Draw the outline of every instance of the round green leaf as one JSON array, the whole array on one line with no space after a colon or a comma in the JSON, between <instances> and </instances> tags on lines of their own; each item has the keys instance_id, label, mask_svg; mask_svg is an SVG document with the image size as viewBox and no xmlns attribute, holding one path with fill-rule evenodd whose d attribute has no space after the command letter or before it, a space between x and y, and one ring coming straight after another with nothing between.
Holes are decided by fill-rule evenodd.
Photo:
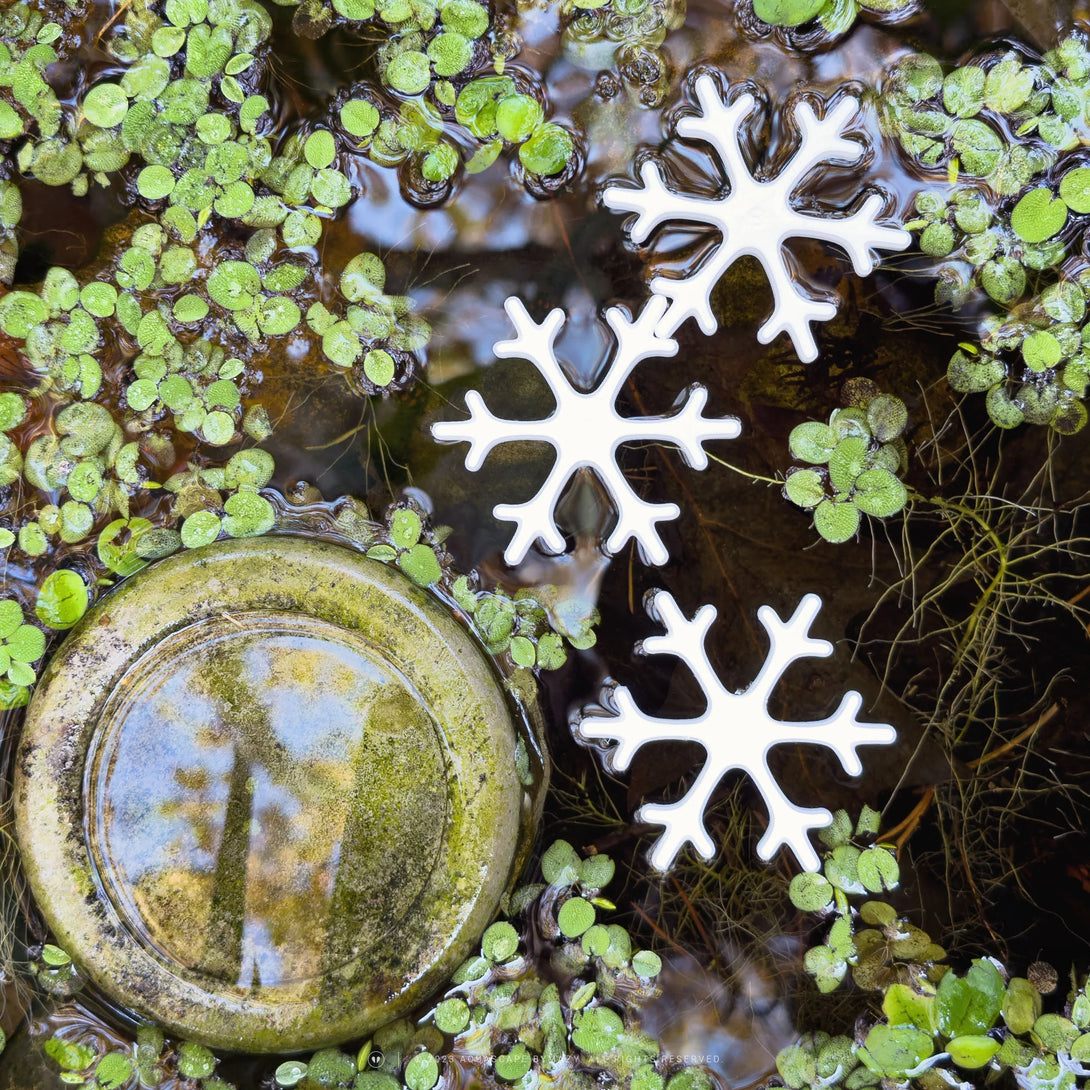
<instances>
[{"instance_id":1,"label":"round green leaf","mask_svg":"<svg viewBox=\"0 0 1090 1090\"><path fill-rule=\"evenodd\" d=\"M869 1031L858 1056L869 1069L887 1077L902 1078L934 1053L932 1037L923 1031L910 1026L893 1027L879 1023Z\"/></svg>"},{"instance_id":2,"label":"round green leaf","mask_svg":"<svg viewBox=\"0 0 1090 1090\"><path fill-rule=\"evenodd\" d=\"M991 419L996 426L1005 429L1015 428L1022 423L1025 417L1022 407L1015 402L1002 384L998 384L988 390L985 401L986 408Z\"/></svg>"},{"instance_id":3,"label":"round green leaf","mask_svg":"<svg viewBox=\"0 0 1090 1090\"><path fill-rule=\"evenodd\" d=\"M789 435L789 448L794 457L813 464L822 464L826 463L836 446L838 439L836 432L828 425L813 421L809 421L796 426Z\"/></svg>"},{"instance_id":4,"label":"round green leaf","mask_svg":"<svg viewBox=\"0 0 1090 1090\"><path fill-rule=\"evenodd\" d=\"M277 1086L290 1090L298 1085L306 1076L308 1072L308 1064L298 1060L287 1060L279 1065L274 1072L274 1079Z\"/></svg>"},{"instance_id":5,"label":"round green leaf","mask_svg":"<svg viewBox=\"0 0 1090 1090\"><path fill-rule=\"evenodd\" d=\"M235 423L233 417L227 413L217 410L207 413L200 426L202 436L208 443L214 446L222 446L231 442L235 434Z\"/></svg>"},{"instance_id":6,"label":"round green leaf","mask_svg":"<svg viewBox=\"0 0 1090 1090\"><path fill-rule=\"evenodd\" d=\"M1067 218L1067 207L1061 199L1054 197L1050 189L1046 187L1039 187L1024 195L1015 206L1011 214L1011 226L1015 233L1024 241L1032 244L1041 243L1057 234L1063 227Z\"/></svg>"},{"instance_id":7,"label":"round green leaf","mask_svg":"<svg viewBox=\"0 0 1090 1090\"><path fill-rule=\"evenodd\" d=\"M834 894L833 887L827 879L819 873L801 872L793 877L789 887L789 896L793 904L802 911L813 912L822 910L832 902Z\"/></svg>"},{"instance_id":8,"label":"round green leaf","mask_svg":"<svg viewBox=\"0 0 1090 1090\"><path fill-rule=\"evenodd\" d=\"M405 1068L404 1078L408 1090L430 1090L437 1083L439 1076L439 1066L435 1056L426 1051L419 1053L411 1058Z\"/></svg>"},{"instance_id":9,"label":"round green leaf","mask_svg":"<svg viewBox=\"0 0 1090 1090\"><path fill-rule=\"evenodd\" d=\"M792 27L800 25L811 20L826 6L827 0L754 0L754 13L763 21L771 25Z\"/></svg>"},{"instance_id":10,"label":"round green leaf","mask_svg":"<svg viewBox=\"0 0 1090 1090\"><path fill-rule=\"evenodd\" d=\"M469 1025L470 1011L468 1004L461 998L455 997L444 1000L435 1009L435 1025L444 1033L455 1035L460 1033Z\"/></svg>"},{"instance_id":11,"label":"round green leaf","mask_svg":"<svg viewBox=\"0 0 1090 1090\"><path fill-rule=\"evenodd\" d=\"M563 935L568 938L576 938L580 936L595 923L596 913L590 902L580 897L573 897L566 901L561 907L557 917L557 923Z\"/></svg>"},{"instance_id":12,"label":"round green leaf","mask_svg":"<svg viewBox=\"0 0 1090 1090\"><path fill-rule=\"evenodd\" d=\"M496 126L501 136L506 140L513 143L520 143L529 138L542 122L544 117L544 111L536 98L523 94L515 94L504 97L496 106Z\"/></svg>"},{"instance_id":13,"label":"round green leaf","mask_svg":"<svg viewBox=\"0 0 1090 1090\"><path fill-rule=\"evenodd\" d=\"M515 1045L508 1053L495 1056L494 1067L497 1077L505 1081L514 1082L522 1078L529 1072L532 1062L532 1058L526 1046L520 1042Z\"/></svg>"},{"instance_id":14,"label":"round green leaf","mask_svg":"<svg viewBox=\"0 0 1090 1090\"><path fill-rule=\"evenodd\" d=\"M194 1042L182 1042L178 1052L178 1072L186 1078L196 1079L209 1077L213 1072L215 1067L215 1058L211 1051L205 1047Z\"/></svg>"},{"instance_id":15,"label":"round green leaf","mask_svg":"<svg viewBox=\"0 0 1090 1090\"><path fill-rule=\"evenodd\" d=\"M945 1048L954 1063L961 1068L973 1070L985 1067L1000 1048L1000 1042L990 1037L981 1035L966 1035L954 1038L947 1043Z\"/></svg>"},{"instance_id":16,"label":"round green leaf","mask_svg":"<svg viewBox=\"0 0 1090 1090\"><path fill-rule=\"evenodd\" d=\"M115 1052L104 1055L95 1068L95 1085L102 1090L120 1090L127 1085L132 1077L133 1069L131 1059L120 1053Z\"/></svg>"},{"instance_id":17,"label":"round green leaf","mask_svg":"<svg viewBox=\"0 0 1090 1090\"><path fill-rule=\"evenodd\" d=\"M574 143L570 133L561 126L551 122L541 125L536 131L519 149L519 159L526 170L534 174L545 176L556 174L563 170L574 154Z\"/></svg>"},{"instance_id":18,"label":"round green leaf","mask_svg":"<svg viewBox=\"0 0 1090 1090\"><path fill-rule=\"evenodd\" d=\"M448 31L439 34L429 43L427 53L437 75L447 77L459 75L468 67L472 54L470 44L463 35L455 31Z\"/></svg>"},{"instance_id":19,"label":"round green leaf","mask_svg":"<svg viewBox=\"0 0 1090 1090\"><path fill-rule=\"evenodd\" d=\"M22 608L19 603L11 599L0 601L0 639L6 639L13 634L24 622L24 616Z\"/></svg>"},{"instance_id":20,"label":"round green leaf","mask_svg":"<svg viewBox=\"0 0 1090 1090\"><path fill-rule=\"evenodd\" d=\"M659 955L650 950L642 950L633 955L631 962L633 971L643 979L652 979L660 974L662 967L662 961Z\"/></svg>"},{"instance_id":21,"label":"round green leaf","mask_svg":"<svg viewBox=\"0 0 1090 1090\"><path fill-rule=\"evenodd\" d=\"M371 135L378 126L380 118L378 109L370 102L363 100L349 100L340 108L339 115L341 123L347 132L358 138L365 138Z\"/></svg>"},{"instance_id":22,"label":"round green leaf","mask_svg":"<svg viewBox=\"0 0 1090 1090\"><path fill-rule=\"evenodd\" d=\"M842 543L854 536L858 529L860 517L860 510L853 503L838 503L825 499L815 508L814 517L815 528L822 538L831 543Z\"/></svg>"},{"instance_id":23,"label":"round green leaf","mask_svg":"<svg viewBox=\"0 0 1090 1090\"><path fill-rule=\"evenodd\" d=\"M121 86L111 83L104 83L94 86L83 98L83 112L87 119L93 124L101 128L111 128L121 123L128 111L129 105L128 97Z\"/></svg>"},{"instance_id":24,"label":"round green leaf","mask_svg":"<svg viewBox=\"0 0 1090 1090\"><path fill-rule=\"evenodd\" d=\"M514 926L504 920L491 925L482 936L481 949L483 955L493 962L503 962L509 960L517 951L519 943L518 933Z\"/></svg>"},{"instance_id":25,"label":"round green leaf","mask_svg":"<svg viewBox=\"0 0 1090 1090\"><path fill-rule=\"evenodd\" d=\"M46 645L46 637L40 629L32 625L22 624L5 641L5 648L13 661L28 664L36 662L41 658L45 651Z\"/></svg>"},{"instance_id":26,"label":"round green leaf","mask_svg":"<svg viewBox=\"0 0 1090 1090\"><path fill-rule=\"evenodd\" d=\"M957 121L951 130L951 143L965 172L972 175L983 176L990 174L999 163L1004 146L1002 138L990 126L979 120L970 118Z\"/></svg>"},{"instance_id":27,"label":"round green leaf","mask_svg":"<svg viewBox=\"0 0 1090 1090\"><path fill-rule=\"evenodd\" d=\"M87 585L78 573L70 569L60 569L50 574L44 581L39 591L35 609L37 617L48 627L60 630L71 628L86 612L90 602Z\"/></svg>"},{"instance_id":28,"label":"round green leaf","mask_svg":"<svg viewBox=\"0 0 1090 1090\"><path fill-rule=\"evenodd\" d=\"M1023 341L1021 348L1023 359L1029 369L1038 372L1042 372L1057 365L1061 360L1063 353L1059 340L1048 330L1038 330L1027 336Z\"/></svg>"},{"instance_id":29,"label":"round green leaf","mask_svg":"<svg viewBox=\"0 0 1090 1090\"><path fill-rule=\"evenodd\" d=\"M240 492L228 498L224 505L225 515L222 525L230 537L256 536L268 532L275 523L275 510L267 499L253 492Z\"/></svg>"},{"instance_id":30,"label":"round green leaf","mask_svg":"<svg viewBox=\"0 0 1090 1090\"><path fill-rule=\"evenodd\" d=\"M395 362L392 356L384 350L378 349L367 352L364 358L364 373L368 380L377 386L386 386L393 380L395 373Z\"/></svg>"},{"instance_id":31,"label":"round green leaf","mask_svg":"<svg viewBox=\"0 0 1090 1090\"><path fill-rule=\"evenodd\" d=\"M815 507L826 498L824 479L819 472L809 469L796 469L788 474L784 486L785 493L790 501L800 507L809 509Z\"/></svg>"},{"instance_id":32,"label":"round green leaf","mask_svg":"<svg viewBox=\"0 0 1090 1090\"><path fill-rule=\"evenodd\" d=\"M416 583L421 586L431 586L442 578L442 570L438 559L432 547L424 543L420 543L397 555L397 566Z\"/></svg>"},{"instance_id":33,"label":"round green leaf","mask_svg":"<svg viewBox=\"0 0 1090 1090\"><path fill-rule=\"evenodd\" d=\"M907 492L901 481L886 468L873 468L860 473L856 480L851 502L863 513L875 517L889 517L902 509L907 502Z\"/></svg>"},{"instance_id":34,"label":"round green leaf","mask_svg":"<svg viewBox=\"0 0 1090 1090\"><path fill-rule=\"evenodd\" d=\"M896 888L899 880L899 867L895 856L887 849L877 846L863 850L857 862L857 873L859 880L868 892L879 893Z\"/></svg>"},{"instance_id":35,"label":"round green leaf","mask_svg":"<svg viewBox=\"0 0 1090 1090\"><path fill-rule=\"evenodd\" d=\"M336 153L336 145L332 133L325 129L318 129L308 136L304 145L304 155L310 166L316 169L328 167L333 163Z\"/></svg>"},{"instance_id":36,"label":"round green leaf","mask_svg":"<svg viewBox=\"0 0 1090 1090\"><path fill-rule=\"evenodd\" d=\"M1067 171L1061 180L1059 188L1059 196L1071 211L1081 214L1090 212L1090 168L1082 167Z\"/></svg>"},{"instance_id":37,"label":"round green leaf","mask_svg":"<svg viewBox=\"0 0 1090 1090\"><path fill-rule=\"evenodd\" d=\"M543 854L540 865L545 882L551 885L567 886L575 882L579 877L580 859L572 845L565 840L555 840Z\"/></svg>"},{"instance_id":38,"label":"round green leaf","mask_svg":"<svg viewBox=\"0 0 1090 1090\"><path fill-rule=\"evenodd\" d=\"M427 56L422 52L407 50L394 57L387 66L384 74L386 82L395 90L408 95L420 94L429 86L431 79L431 68Z\"/></svg>"},{"instance_id":39,"label":"round green leaf","mask_svg":"<svg viewBox=\"0 0 1090 1090\"><path fill-rule=\"evenodd\" d=\"M197 511L185 519L181 528L181 542L187 548L197 548L211 543L218 537L221 527L220 519L213 513L208 511Z\"/></svg>"}]
</instances>

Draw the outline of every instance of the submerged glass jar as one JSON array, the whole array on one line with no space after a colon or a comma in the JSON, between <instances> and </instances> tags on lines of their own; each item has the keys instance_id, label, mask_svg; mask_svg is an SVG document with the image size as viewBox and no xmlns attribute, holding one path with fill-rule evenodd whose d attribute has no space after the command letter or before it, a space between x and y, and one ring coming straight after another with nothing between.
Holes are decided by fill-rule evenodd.
<instances>
[{"instance_id":1,"label":"submerged glass jar","mask_svg":"<svg viewBox=\"0 0 1090 1090\"><path fill-rule=\"evenodd\" d=\"M235 541L175 556L129 580L95 606L54 657L27 712L14 788L17 832L31 889L57 941L110 1000L183 1036L219 1048L256 1052L311 1048L360 1036L422 1002L470 951L524 860L543 793L544 769L530 785L516 768L539 741L513 711L492 664L465 628L436 599L390 567L330 542L285 536Z\"/></svg>"}]
</instances>

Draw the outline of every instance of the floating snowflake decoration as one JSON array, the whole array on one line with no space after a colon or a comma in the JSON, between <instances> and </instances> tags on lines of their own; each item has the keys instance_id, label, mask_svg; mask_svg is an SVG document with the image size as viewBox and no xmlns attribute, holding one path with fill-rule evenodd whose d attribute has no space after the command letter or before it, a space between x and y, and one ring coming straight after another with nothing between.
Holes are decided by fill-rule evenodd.
<instances>
[{"instance_id":1,"label":"floating snowflake decoration","mask_svg":"<svg viewBox=\"0 0 1090 1090\"><path fill-rule=\"evenodd\" d=\"M493 511L496 519L516 522L516 531L503 556L509 565L519 564L538 538L549 552L559 553L564 549L564 537L555 521L556 506L574 475L583 467L592 470L610 495L617 522L605 545L614 554L634 538L646 563L664 564L669 555L655 523L676 518L681 511L675 503L654 504L641 499L632 489L616 461L620 445L657 440L677 445L689 467L704 469L709 461L702 445L709 440L735 438L741 429L737 418L706 418L702 414L708 396L703 385L690 385L680 406L669 415L624 417L617 412L615 402L628 376L643 359L675 355L677 342L656 332L667 303L653 297L634 320L621 308L609 308L605 318L616 339L616 347L604 378L591 393L575 388L560 367L553 345L566 317L561 309L553 309L539 325L532 320L519 298L507 298L504 307L516 330L515 338L494 344L495 356L530 360L545 379L557 405L551 415L541 420L511 420L494 417L477 391L466 394L469 420L434 423L431 435L441 443L469 442L465 465L471 471L479 470L492 448L507 443L530 441L551 443L556 452L556 461L535 497L521 504L497 504Z\"/></svg>"},{"instance_id":2,"label":"floating snowflake decoration","mask_svg":"<svg viewBox=\"0 0 1090 1090\"><path fill-rule=\"evenodd\" d=\"M714 857L714 844L704 825L704 813L712 795L727 770L742 769L751 777L768 807L769 825L758 845L759 857L768 861L780 846L789 847L805 870L818 870L820 863L807 833L832 822L829 810L797 807L784 793L768 768L767 754L774 745L800 743L825 746L836 753L847 774L859 775L863 768L855 750L862 744L889 744L895 740L895 730L887 724L860 723L855 719L863 700L857 692L849 691L834 714L821 721L781 722L770 715L767 705L772 691L789 665L798 658L829 656L832 644L809 636L809 628L822 606L819 596L806 594L790 619L784 622L771 607L761 606L757 615L769 637L769 652L759 674L748 688L733 694L722 685L707 656L704 642L717 611L705 604L691 620L685 618L672 595L659 590L651 595L647 612L665 626L666 634L645 639L637 649L642 653L676 655L692 670L707 700L707 709L697 718L682 720L660 719L640 711L627 687L607 689L609 715L583 713L573 726L579 739L590 742L616 740L617 745L607 751L607 762L613 770L624 771L642 745L658 741L696 741L706 749L707 761L683 798L671 804L647 804L636 813L637 820L666 827L650 851L650 863L659 870L668 870L685 844L690 842L705 860Z\"/></svg>"},{"instance_id":3,"label":"floating snowflake decoration","mask_svg":"<svg viewBox=\"0 0 1090 1090\"><path fill-rule=\"evenodd\" d=\"M728 104L720 96L713 76L702 74L694 85L701 112L682 117L676 125L679 136L708 142L717 152L730 193L723 197L693 196L670 189L659 165L649 160L640 167L641 187L614 185L605 190L602 201L612 210L638 213L629 229L633 241L643 243L658 226L669 221L703 224L717 229L722 240L691 275L681 278L655 277L650 289L672 300L658 331L669 336L689 317L694 317L704 334L713 334L718 326L711 310L710 295L721 276L741 256L752 255L762 263L774 295L774 312L757 333L760 343L770 343L780 332L788 333L801 360L811 362L819 355L809 323L829 320L837 313L833 302L811 297L796 281L783 245L789 238L810 238L838 245L848 253L858 276L867 276L879 262L873 250L903 250L911 243L911 235L900 227L879 225L884 199L872 192L857 210L847 215L803 213L794 206L793 197L811 171L821 163L855 164L864 156L864 144L843 136L859 105L853 97L843 97L819 119L809 101L797 101L791 112L802 139L789 160L775 177L766 181L752 174L742 154L742 127L758 105L753 95L744 92Z\"/></svg>"}]
</instances>

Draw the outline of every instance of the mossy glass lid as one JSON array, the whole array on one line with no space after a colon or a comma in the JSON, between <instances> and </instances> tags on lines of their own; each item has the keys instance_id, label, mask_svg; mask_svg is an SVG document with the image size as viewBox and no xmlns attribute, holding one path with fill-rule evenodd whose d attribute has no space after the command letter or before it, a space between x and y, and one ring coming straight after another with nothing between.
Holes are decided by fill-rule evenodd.
<instances>
[{"instance_id":1,"label":"mossy glass lid","mask_svg":"<svg viewBox=\"0 0 1090 1090\"><path fill-rule=\"evenodd\" d=\"M533 806L515 773L518 733L494 670L467 632L434 598L388 567L331 543L283 537L230 542L172 557L128 581L94 608L54 658L28 710L15 785L17 831L31 888L56 940L106 995L140 1015L205 1044L254 1052L310 1048L360 1035L413 1007L446 978L489 922L525 845Z\"/></svg>"}]
</instances>

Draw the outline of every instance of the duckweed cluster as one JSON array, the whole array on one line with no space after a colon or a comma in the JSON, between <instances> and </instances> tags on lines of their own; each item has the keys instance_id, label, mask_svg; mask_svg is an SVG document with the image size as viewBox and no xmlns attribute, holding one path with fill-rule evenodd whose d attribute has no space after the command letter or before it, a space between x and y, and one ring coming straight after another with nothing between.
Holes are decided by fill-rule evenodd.
<instances>
[{"instance_id":1,"label":"duckweed cluster","mask_svg":"<svg viewBox=\"0 0 1090 1090\"><path fill-rule=\"evenodd\" d=\"M354 190L345 168L350 154L362 152L386 167L410 159L421 200L438 185L440 196L463 160L457 143L442 135L445 124L462 121L454 109L460 93L491 69L499 76L518 43L495 26L491 8L472 0L411 4L395 0L377 7L370 2L298 5L295 23L307 37L318 37L337 23L361 34L376 30L383 36L377 59L381 90L362 83L343 94L337 112L339 131L320 126L273 150L264 134L271 126L273 105L262 92L273 19L260 4L201 0L163 4L143 1L130 6L107 40L111 54L125 69L121 76L89 86L77 108L62 106L42 75L58 58L51 44L61 36L60 26L20 3L5 14L10 98L1 99L0 130L6 138L30 135L18 151L18 169L49 185L72 185L77 194L123 170L146 202L165 202L183 230L213 209L219 216L253 226L282 227L291 246L317 229L299 210L307 205L327 213L348 204ZM512 142L501 132L487 133L493 161L506 143L520 145L519 162L533 176L557 175L575 164L577 142L572 132L544 119L544 95L529 83L519 89L541 115L530 133ZM422 117L434 138L422 148L419 130Z\"/></svg>"},{"instance_id":2,"label":"duckweed cluster","mask_svg":"<svg viewBox=\"0 0 1090 1090\"><path fill-rule=\"evenodd\" d=\"M468 576L458 576L451 585L454 601L470 618L476 630L491 653L508 657L512 665L523 668L538 667L545 670L558 669L568 659L565 644L577 649L588 649L597 642L594 627L599 622L599 613L594 607L585 616L559 618L550 599L554 589L547 586L519 590L510 596L500 588L480 589Z\"/></svg>"},{"instance_id":3,"label":"duckweed cluster","mask_svg":"<svg viewBox=\"0 0 1090 1090\"><path fill-rule=\"evenodd\" d=\"M662 961L653 951L636 948L624 927L606 921L613 905L602 893L616 873L613 861L602 853L582 858L567 841L555 841L541 858L541 882L516 889L506 907L510 917L494 922L483 934L479 951L460 965L444 998L416 1020L401 1019L387 1025L351 1051L326 1047L306 1059L286 1059L276 1065L270 1085L301 1090L423 1090L457 1086L469 1074L486 1086L516 1085L531 1090L563 1077L567 1085L589 1090L605 1077L623 1090L711 1090L711 1080L702 1069L681 1066L663 1056L658 1042L638 1028L639 1007L654 995ZM155 1026L143 1026L129 1051L105 1048L88 1036L63 1029L48 1039L44 1049L68 1083L89 1090L115 1090L137 1084L146 1087L169 1086L177 1076L200 1090L234 1090L216 1074L220 1062L210 1050L194 1042L171 1042ZM47 946L52 961L67 960L62 950Z\"/></svg>"},{"instance_id":4,"label":"duckweed cluster","mask_svg":"<svg viewBox=\"0 0 1090 1090\"><path fill-rule=\"evenodd\" d=\"M899 398L868 389L856 404L834 410L827 424L811 420L796 426L789 435L790 454L808 465L790 468L784 483L784 496L799 507L813 511L815 529L827 541L834 543L846 542L857 533L862 515L880 518L890 517L904 508L909 496L900 476L907 469L907 449L902 435L908 419L907 408Z\"/></svg>"},{"instance_id":5,"label":"duckweed cluster","mask_svg":"<svg viewBox=\"0 0 1090 1090\"><path fill-rule=\"evenodd\" d=\"M1074 1089L1090 1072L1090 981L1075 982L1058 1009L1044 1011L1045 998L1056 990L1056 971L1040 962L1029 967L1025 977L1011 976L995 958L976 958L961 974L946 963L946 951L883 899L860 899L896 890L900 877L894 849L889 845L860 846L856 840L870 841L879 829L878 814L867 807L856 825L843 810L821 835L826 844L821 873L796 875L790 887L790 899L799 910L818 914L824 939L807 951L804 964L822 992L832 992L851 981L857 989L877 995L880 1016L868 1014L854 1038L821 1032L809 1033L777 1055L777 1067L783 1084L793 1090L840 1086L850 1090L882 1085L937 1090L1009 1073L1025 1090Z\"/></svg>"},{"instance_id":6,"label":"duckweed cluster","mask_svg":"<svg viewBox=\"0 0 1090 1090\"><path fill-rule=\"evenodd\" d=\"M1015 196L1036 177L1054 168L1063 153L1076 149L1087 130L1087 88L1090 83L1090 54L1083 36L1073 33L1038 61L1016 49L984 54L946 73L937 59L925 54L909 54L891 70L882 91L881 106L885 122L905 152L923 167L984 180L999 196Z\"/></svg>"},{"instance_id":7,"label":"duckweed cluster","mask_svg":"<svg viewBox=\"0 0 1090 1090\"><path fill-rule=\"evenodd\" d=\"M517 80L505 74L506 62L518 52L519 38L498 20L490 5L471 0L408 2L404 0L333 0L333 4L320 0L287 1L295 7L294 26L303 37L318 38L337 26L367 37L378 34L377 66L384 91L393 93L398 109L384 109L380 98L364 86L351 91L341 104L338 117L350 144L383 166L407 162L417 183L414 192L421 201L445 194L447 184L461 165L472 174L488 168L505 148L517 148L519 165L532 176L545 177L562 174L577 165L577 139L569 129L545 119L547 105L542 88L521 72ZM487 98L509 98L505 123L479 122L473 104ZM476 145L469 155L443 129L456 121L461 136ZM325 133L313 149L332 159L333 139Z\"/></svg>"},{"instance_id":8,"label":"duckweed cluster","mask_svg":"<svg viewBox=\"0 0 1090 1090\"><path fill-rule=\"evenodd\" d=\"M918 218L907 225L919 233L919 249L937 262L936 301L959 310L986 297L1000 309L979 322L979 342L963 344L950 361L947 379L956 392L985 393L988 415L997 426L1007 429L1028 421L1069 435L1085 426L1087 415L1083 401L1087 378L1082 334L1086 305L1081 259L1070 257L1072 239L1082 235L1090 208L1090 172L1080 148L1090 131L1090 50L1083 35L1074 32L1038 61L1015 50L983 56L945 73L933 57L916 54L903 59L891 73L883 100L884 118L904 150L923 169L941 168L959 183L921 192L916 199Z\"/></svg>"},{"instance_id":9,"label":"duckweed cluster","mask_svg":"<svg viewBox=\"0 0 1090 1090\"><path fill-rule=\"evenodd\" d=\"M509 149L535 192L576 169L579 135L549 120L545 96L526 74L504 68L520 44L488 6L475 1L299 4L295 26L312 38L338 25L354 35L381 33L372 80L356 82L333 96L325 124L307 124L278 135L276 82L270 79L273 15L255 0L136 0L101 25L97 40L112 62L61 93L57 61L81 36L64 30L94 16L74 1L69 4L12 4L0 15L0 139L17 142L7 164L28 178L84 196L94 186L110 186L130 212L105 238L94 265L78 273L53 266L38 285L19 285L0 298L0 330L32 371L28 389L0 394L0 549L33 561L39 582L12 601L40 637L18 636L0 676L0 705L25 705L48 630L71 627L103 587L180 548L198 548L221 538L258 535L281 525L272 458L262 447L274 428L259 398L263 372L253 346L288 352L316 371L337 374L361 397L397 391L413 382L432 331L409 295L388 290L385 263L372 252L351 256L333 281L317 265L324 228L361 192L356 157L401 169L403 188L420 204L447 194L457 172L483 170ZM449 581L449 558L415 512L399 509L384 526L358 510L347 514L346 535L426 587ZM511 656L519 665L554 667L564 660L561 637L524 605ZM0 279L15 277L22 198L17 181L0 180ZM58 548L94 544L65 560Z\"/></svg>"}]
</instances>

